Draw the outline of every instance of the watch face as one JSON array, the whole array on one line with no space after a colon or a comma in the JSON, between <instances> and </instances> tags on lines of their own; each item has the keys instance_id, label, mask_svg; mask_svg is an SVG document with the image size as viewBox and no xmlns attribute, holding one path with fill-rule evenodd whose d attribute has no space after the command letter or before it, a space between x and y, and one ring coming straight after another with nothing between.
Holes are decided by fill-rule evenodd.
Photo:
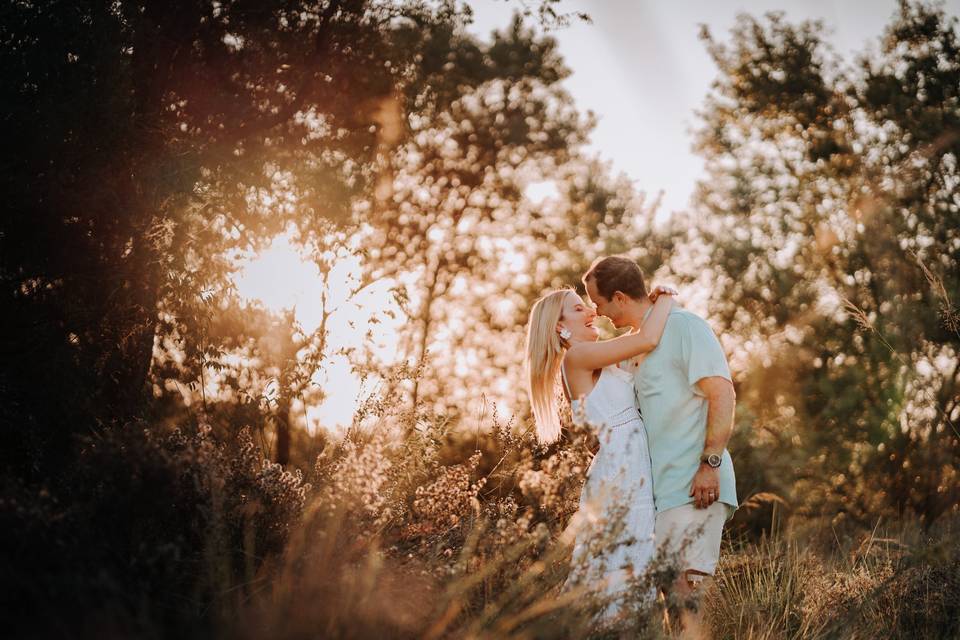
<instances>
[{"instance_id":1,"label":"watch face","mask_svg":"<svg viewBox=\"0 0 960 640\"><path fill-rule=\"evenodd\" d=\"M722 459L720 455L714 454L710 454L707 461L710 466L715 468L720 466Z\"/></svg>"}]
</instances>

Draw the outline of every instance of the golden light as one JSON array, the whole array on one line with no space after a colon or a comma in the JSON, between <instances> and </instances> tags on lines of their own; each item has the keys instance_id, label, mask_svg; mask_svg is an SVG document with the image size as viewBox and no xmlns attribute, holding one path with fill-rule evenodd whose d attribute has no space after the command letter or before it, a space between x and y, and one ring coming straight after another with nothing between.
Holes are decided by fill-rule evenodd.
<instances>
[{"instance_id":1,"label":"golden light","mask_svg":"<svg viewBox=\"0 0 960 640\"><path fill-rule=\"evenodd\" d=\"M297 319L308 333L315 330L322 316L322 278L316 265L304 259L299 249L291 241L292 232L288 231L274 240L269 247L260 254L243 260L242 265L234 282L240 296L248 300L258 300L267 308L273 311L296 308Z\"/></svg>"},{"instance_id":2,"label":"golden light","mask_svg":"<svg viewBox=\"0 0 960 640\"><path fill-rule=\"evenodd\" d=\"M295 318L306 335L318 330L326 312L327 354L322 367L313 375L313 380L326 394L326 400L318 405L305 407L307 429L345 427L351 423L362 389L361 380L352 372L349 359L339 352L347 349L368 348L373 357L385 364L393 364L397 358L398 332L406 320L392 293L396 282L384 279L360 289L362 266L359 258L347 249L338 253L329 253L322 256L332 264L325 278L317 266L304 252L303 247L294 241L295 228L278 235L263 252L242 259L234 283L240 297L247 300L257 300L270 311L294 310Z\"/></svg>"},{"instance_id":3,"label":"golden light","mask_svg":"<svg viewBox=\"0 0 960 640\"><path fill-rule=\"evenodd\" d=\"M531 202L535 204L541 204L544 200L551 199L555 199L559 197L559 190L555 182L551 180L545 181L531 182L524 188L524 196Z\"/></svg>"}]
</instances>

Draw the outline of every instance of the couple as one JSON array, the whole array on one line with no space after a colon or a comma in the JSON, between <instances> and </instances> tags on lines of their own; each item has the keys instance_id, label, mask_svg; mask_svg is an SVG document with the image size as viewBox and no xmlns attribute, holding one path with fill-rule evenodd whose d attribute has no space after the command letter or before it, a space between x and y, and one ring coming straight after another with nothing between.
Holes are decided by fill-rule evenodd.
<instances>
[{"instance_id":1,"label":"couple","mask_svg":"<svg viewBox=\"0 0 960 640\"><path fill-rule=\"evenodd\" d=\"M589 470L580 501L580 519L608 515L618 510L623 513L621 542L605 550L590 549L590 531L579 530L574 548L574 564L587 567L587 574L576 579L602 580L607 595L623 596L630 573L640 577L658 549L679 559L679 577L673 587L682 598L697 593L699 583L713 574L718 561L722 528L738 506L733 465L726 448L733 426L735 396L729 368L721 346L706 320L673 304L674 291L660 286L648 294L641 269L632 259L612 255L596 260L582 279L593 306L587 304L570 288L548 293L533 305L528 328L527 357L530 396L539 441L553 442L561 435L555 387L561 383L575 417L582 416L599 429L599 448ZM617 328L630 328L628 334L600 342L593 322L598 314L608 317ZM619 611L615 603L603 613L603 618L614 618Z\"/></svg>"}]
</instances>

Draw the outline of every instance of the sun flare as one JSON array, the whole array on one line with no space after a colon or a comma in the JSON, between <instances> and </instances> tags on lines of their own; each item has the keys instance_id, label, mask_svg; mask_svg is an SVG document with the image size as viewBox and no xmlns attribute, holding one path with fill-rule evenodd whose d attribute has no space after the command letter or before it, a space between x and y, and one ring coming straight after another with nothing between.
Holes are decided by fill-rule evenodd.
<instances>
[{"instance_id":1,"label":"sun flare","mask_svg":"<svg viewBox=\"0 0 960 640\"><path fill-rule=\"evenodd\" d=\"M391 280L378 281L361 288L362 264L359 257L349 252L322 256L332 263L326 275L295 240L295 230L289 230L275 238L267 248L258 254L247 256L240 261L234 282L238 295L246 301L257 301L273 313L293 309L295 319L306 336L319 329L326 313L327 356L323 368L315 372L313 380L326 393L326 400L317 405L305 407L307 427L311 432L320 427L344 427L350 424L363 388L359 377L352 371L351 362L342 352L366 346L378 361L390 365L398 358L397 344L404 317L393 293L395 282Z\"/></svg>"}]
</instances>

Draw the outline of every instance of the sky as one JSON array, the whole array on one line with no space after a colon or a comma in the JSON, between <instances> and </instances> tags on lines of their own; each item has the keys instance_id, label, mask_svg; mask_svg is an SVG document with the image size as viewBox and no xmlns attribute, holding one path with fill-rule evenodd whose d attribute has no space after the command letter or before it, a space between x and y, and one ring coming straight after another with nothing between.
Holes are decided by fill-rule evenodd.
<instances>
[{"instance_id":1,"label":"sky","mask_svg":"<svg viewBox=\"0 0 960 640\"><path fill-rule=\"evenodd\" d=\"M702 105L716 71L699 36L700 24L705 24L717 40L726 40L739 12L758 16L770 11L784 11L787 20L822 19L827 27L826 40L849 61L871 41L875 43L897 8L896 0L806 0L802 1L730 0L564 0L559 6L561 11L584 11L592 17L592 25L578 22L552 33L572 74L564 83L581 110L592 110L599 120L592 136L591 148L651 196L663 190L663 204L657 219L686 208L697 180L703 173L703 162L692 150L692 128L697 125L695 110ZM520 0L477 0L471 3L476 17L471 29L477 36L488 37L491 31L507 25ZM960 0L950 0L943 5L951 16L960 14Z\"/></svg>"}]
</instances>

